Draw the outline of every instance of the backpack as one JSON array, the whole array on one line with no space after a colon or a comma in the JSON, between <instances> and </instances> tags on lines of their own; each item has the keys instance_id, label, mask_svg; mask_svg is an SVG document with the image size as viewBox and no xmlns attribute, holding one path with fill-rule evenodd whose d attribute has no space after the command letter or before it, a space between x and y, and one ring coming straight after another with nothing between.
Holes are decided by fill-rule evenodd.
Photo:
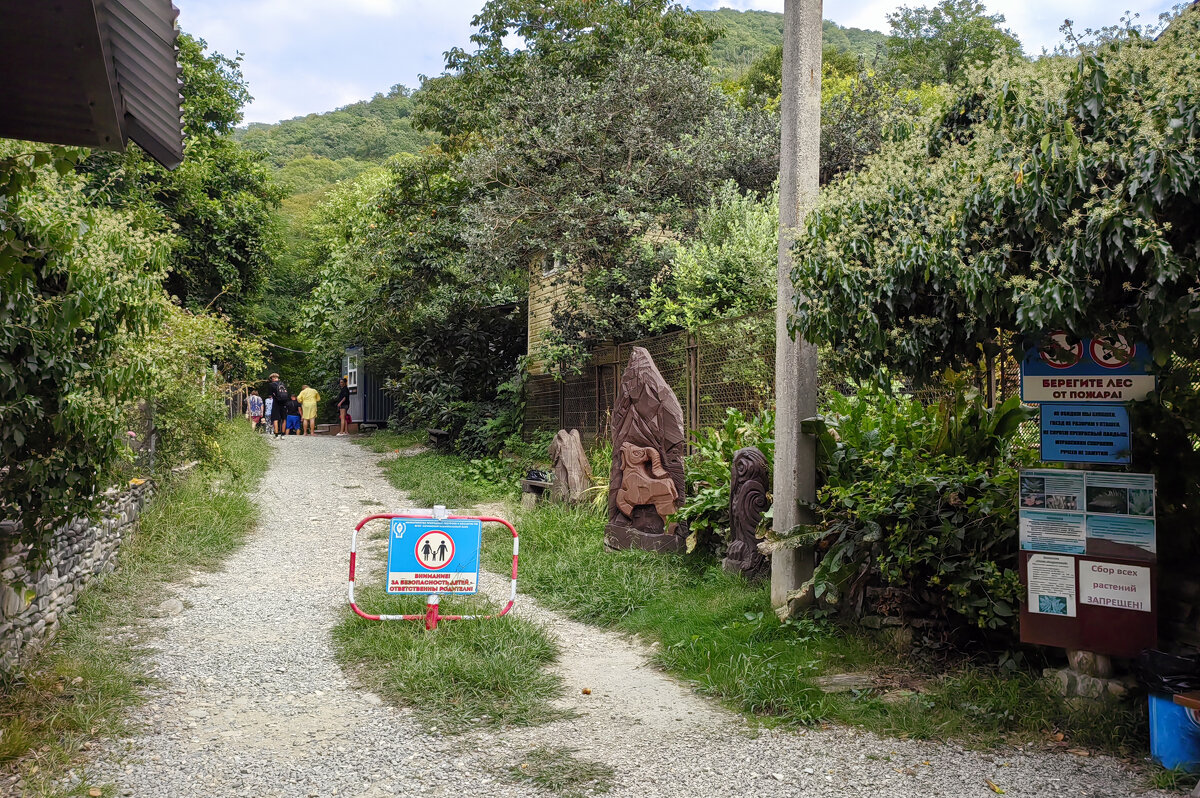
<instances>
[{"instance_id":1,"label":"backpack","mask_svg":"<svg viewBox=\"0 0 1200 798\"><path fill-rule=\"evenodd\" d=\"M281 381L276 383L275 392L275 397L276 401L285 403L290 400L291 397L288 389L284 383Z\"/></svg>"}]
</instances>

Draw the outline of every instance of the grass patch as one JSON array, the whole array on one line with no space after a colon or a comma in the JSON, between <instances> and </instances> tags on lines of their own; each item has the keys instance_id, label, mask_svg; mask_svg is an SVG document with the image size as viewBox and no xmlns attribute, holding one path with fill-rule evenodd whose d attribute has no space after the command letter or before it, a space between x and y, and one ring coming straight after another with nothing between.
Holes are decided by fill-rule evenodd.
<instances>
[{"instance_id":1,"label":"grass patch","mask_svg":"<svg viewBox=\"0 0 1200 798\"><path fill-rule=\"evenodd\" d=\"M521 516L518 528L521 538L520 585L544 605L578 620L635 633L660 644L655 655L660 666L692 682L698 690L746 713L785 723L812 724L829 721L863 726L882 734L921 739L956 739L978 745L1044 739L1047 732L1064 732L1074 744L1120 751L1145 749L1145 713L1139 701L1094 708L1074 708L1033 675L969 667L923 681L917 692L881 689L827 695L813 684L819 675L868 670L888 676L898 689L921 677L905 660L871 638L808 618L780 623L770 609L768 587L748 585L741 577L727 575L710 559L632 551L609 553L602 549L604 519L591 512L543 504ZM488 528L483 552L486 566L504 573L511 563L505 534Z\"/></svg>"},{"instance_id":2,"label":"grass patch","mask_svg":"<svg viewBox=\"0 0 1200 798\"><path fill-rule=\"evenodd\" d=\"M575 757L573 748L537 748L527 753L520 763L509 769L508 775L517 783L531 783L544 790L555 793L563 798L581 798L588 795L597 795L609 792L616 772L609 766Z\"/></svg>"},{"instance_id":3,"label":"grass patch","mask_svg":"<svg viewBox=\"0 0 1200 798\"><path fill-rule=\"evenodd\" d=\"M1156 764L1150 774L1149 785L1155 789L1182 792L1186 790L1190 790L1195 787L1200 776L1179 767L1172 769L1168 769Z\"/></svg>"},{"instance_id":4,"label":"grass patch","mask_svg":"<svg viewBox=\"0 0 1200 798\"><path fill-rule=\"evenodd\" d=\"M446 621L429 633L420 621L377 622L348 614L332 633L341 662L355 667L362 682L394 703L427 711L435 720L428 722L446 734L468 731L481 725L533 725L565 716L549 702L561 693L561 680L545 668L557 658L557 648L547 632L535 623L513 616L481 621ZM425 601L419 597L390 597L380 588L367 587L355 592L361 608L368 613L423 614ZM471 614L493 612L497 609L478 597L443 597L443 614Z\"/></svg>"},{"instance_id":5,"label":"grass patch","mask_svg":"<svg viewBox=\"0 0 1200 798\"><path fill-rule=\"evenodd\" d=\"M0 685L0 771L8 775L20 770L26 789L34 794L59 794L52 781L63 776L93 739L123 735L127 730L125 709L140 702L142 691L150 682L141 668L145 635L139 624L148 607L161 600L165 585L191 570L216 568L249 535L257 520L257 507L247 494L267 469L268 442L241 423L224 427L219 440L229 467L196 471L162 489L142 514L140 529L122 544L117 571L88 587L53 642L24 669ZM84 794L89 785L81 783L73 794Z\"/></svg>"},{"instance_id":6,"label":"grass patch","mask_svg":"<svg viewBox=\"0 0 1200 798\"><path fill-rule=\"evenodd\" d=\"M387 453L420 445L425 444L428 436L422 431L412 430L399 433L385 429L374 432L368 436L356 438L356 442L377 453Z\"/></svg>"},{"instance_id":7,"label":"grass patch","mask_svg":"<svg viewBox=\"0 0 1200 798\"><path fill-rule=\"evenodd\" d=\"M482 502L498 501L512 495L513 487L488 480L473 474L471 462L457 455L429 451L410 456L398 456L381 462L385 475L393 486L408 493L409 497L417 506L426 507L440 504L452 509L465 509ZM420 433L399 434L381 430L361 442L375 452L386 453L409 447L419 441Z\"/></svg>"}]
</instances>

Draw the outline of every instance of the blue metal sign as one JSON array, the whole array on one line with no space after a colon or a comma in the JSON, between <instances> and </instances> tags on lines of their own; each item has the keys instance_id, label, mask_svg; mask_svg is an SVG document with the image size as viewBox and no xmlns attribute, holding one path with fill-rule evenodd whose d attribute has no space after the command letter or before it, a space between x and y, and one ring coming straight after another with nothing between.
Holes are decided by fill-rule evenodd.
<instances>
[{"instance_id":1,"label":"blue metal sign","mask_svg":"<svg viewBox=\"0 0 1200 798\"><path fill-rule=\"evenodd\" d=\"M1049 462L1064 462L1130 464L1130 427L1128 409L1120 405L1046 403L1041 408L1041 460Z\"/></svg>"},{"instance_id":2,"label":"blue metal sign","mask_svg":"<svg viewBox=\"0 0 1200 798\"><path fill-rule=\"evenodd\" d=\"M1061 331L1046 336L1027 353L1021 365L1021 395L1023 401L1039 403L1056 402L1085 402L1118 403L1144 399L1155 389L1155 376L1149 373L1150 359L1148 347L1145 343L1130 342L1121 334L1078 340Z\"/></svg>"},{"instance_id":3,"label":"blue metal sign","mask_svg":"<svg viewBox=\"0 0 1200 798\"><path fill-rule=\"evenodd\" d=\"M478 590L482 525L481 521L470 519L423 519L393 518L390 524L387 584L387 592L393 594L474 594Z\"/></svg>"}]
</instances>

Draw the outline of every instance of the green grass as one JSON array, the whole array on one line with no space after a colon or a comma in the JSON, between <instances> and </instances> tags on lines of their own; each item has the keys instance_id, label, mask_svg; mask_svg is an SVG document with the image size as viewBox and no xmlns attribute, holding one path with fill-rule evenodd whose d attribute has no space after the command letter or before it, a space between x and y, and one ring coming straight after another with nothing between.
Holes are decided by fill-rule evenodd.
<instances>
[{"instance_id":1,"label":"green grass","mask_svg":"<svg viewBox=\"0 0 1200 798\"><path fill-rule=\"evenodd\" d=\"M1199 778L1197 774L1191 773L1181 768L1167 769L1155 764L1150 774L1149 782L1150 786L1156 789L1182 792L1191 789L1196 785Z\"/></svg>"},{"instance_id":2,"label":"green grass","mask_svg":"<svg viewBox=\"0 0 1200 798\"><path fill-rule=\"evenodd\" d=\"M125 710L140 702L142 690L150 683L142 668L146 631L139 626L148 608L162 600L165 585L191 571L214 569L247 537L257 521L257 508L247 493L266 470L269 454L265 438L250 431L247 425L233 424L221 431L220 446L236 472L207 470L194 472L159 491L142 515L140 529L122 544L119 569L87 589L53 642L21 672L0 685L0 772L9 775L19 769L32 794L52 794L51 782L65 772L94 738L119 736L126 731ZM74 794L85 794L89 785L81 784Z\"/></svg>"},{"instance_id":3,"label":"green grass","mask_svg":"<svg viewBox=\"0 0 1200 798\"><path fill-rule=\"evenodd\" d=\"M557 647L547 632L538 625L511 615L498 619L441 622L436 630L426 632L423 621L367 621L349 614L334 630L335 647L342 662L353 667L360 682L394 703L429 712L430 719L421 725L437 727L442 733L459 733L484 725L534 725L564 716L549 703L562 692L561 680L545 668L557 658ZM382 589L367 587L357 593L360 608L369 613L416 614L425 612L423 598L387 596ZM496 612L496 608L477 597L443 597L442 614L470 614Z\"/></svg>"},{"instance_id":4,"label":"green grass","mask_svg":"<svg viewBox=\"0 0 1200 798\"><path fill-rule=\"evenodd\" d=\"M868 637L806 618L781 624L770 610L767 586L753 586L700 558L632 551L611 553L603 551L603 519L588 511L542 505L521 517L518 526L521 538L520 587L545 605L574 619L634 633L659 644L655 657L660 666L692 682L697 690L737 710L775 722L802 724L833 722L860 725L882 734L921 739L955 739L977 745L1044 739L1046 732L1064 731L1073 744L1123 751L1145 748L1145 719L1139 703L1075 709L1032 675L968 667L927 679L887 647ZM812 684L818 675L867 670L891 674L897 688L919 679L917 692L873 690L828 695ZM510 549L501 531L488 530L484 546L485 562L490 569L506 571Z\"/></svg>"},{"instance_id":5,"label":"green grass","mask_svg":"<svg viewBox=\"0 0 1200 798\"><path fill-rule=\"evenodd\" d=\"M575 757L573 748L536 748L524 755L520 763L510 768L507 775L516 783L526 782L565 798L576 798L607 793L612 788L615 771L609 766Z\"/></svg>"},{"instance_id":6,"label":"green grass","mask_svg":"<svg viewBox=\"0 0 1200 798\"><path fill-rule=\"evenodd\" d=\"M479 503L502 500L512 495L511 487L471 477L469 461L459 456L429 451L411 456L399 455L381 462L386 477L393 486L408 493L410 499L416 506L427 507L440 504L452 509L465 509ZM420 436L416 433L398 434L382 430L363 440L363 444L374 451L384 453L397 451L421 442Z\"/></svg>"}]
</instances>

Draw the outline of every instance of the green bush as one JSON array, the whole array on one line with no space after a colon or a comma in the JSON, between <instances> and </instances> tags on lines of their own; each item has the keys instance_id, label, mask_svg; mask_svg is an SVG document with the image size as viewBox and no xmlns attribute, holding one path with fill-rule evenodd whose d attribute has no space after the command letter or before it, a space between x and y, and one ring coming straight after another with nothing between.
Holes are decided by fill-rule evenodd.
<instances>
[{"instance_id":1,"label":"green bush","mask_svg":"<svg viewBox=\"0 0 1200 798\"><path fill-rule=\"evenodd\" d=\"M828 606L861 611L867 587L886 587L883 610L904 614L916 612L960 628L964 623L984 629L1012 629L1021 592L1016 565L1017 508L1014 489L1024 451L1015 444L1015 433L1032 412L1015 397L990 410L976 393L959 390L954 397L929 408L909 396L893 396L877 388L860 388L854 396L831 395L825 416L805 424L808 431L817 435L823 482L814 511L817 523L796 529L785 539L792 544L818 545L822 555L813 578L803 587Z\"/></svg>"},{"instance_id":2,"label":"green bush","mask_svg":"<svg viewBox=\"0 0 1200 798\"><path fill-rule=\"evenodd\" d=\"M138 213L91 207L81 182L72 171L79 152L18 142L0 141L0 460L4 465L0 486L0 517L20 521L19 539L41 549L58 522L89 509L92 495L104 486L106 474L130 453L122 422L122 409L151 386L153 364L130 354L131 343L154 332L167 304L161 290L168 252L168 237L146 232ZM13 542L0 534L0 549Z\"/></svg>"},{"instance_id":3,"label":"green bush","mask_svg":"<svg viewBox=\"0 0 1200 798\"><path fill-rule=\"evenodd\" d=\"M696 431L694 438L695 451L685 459L686 498L683 505L673 518L688 528L688 550L722 554L730 535L731 470L735 453L741 448L753 446L761 450L769 463L773 462L774 442L774 414L768 410L750 418L734 408L728 408L723 426Z\"/></svg>"}]
</instances>

